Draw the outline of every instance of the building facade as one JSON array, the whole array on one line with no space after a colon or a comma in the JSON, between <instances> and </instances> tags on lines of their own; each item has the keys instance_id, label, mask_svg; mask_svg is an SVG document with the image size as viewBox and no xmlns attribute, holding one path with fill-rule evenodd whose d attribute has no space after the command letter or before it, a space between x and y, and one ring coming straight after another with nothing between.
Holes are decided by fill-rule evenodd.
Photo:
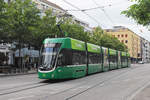
<instances>
[{"instance_id":1,"label":"building facade","mask_svg":"<svg viewBox=\"0 0 150 100\"><path fill-rule=\"evenodd\" d=\"M91 26L90 28L88 23L76 18L76 17L70 14L64 9L56 4L53 3L47 0L32 0L37 6L37 7L41 12L41 16L44 16L46 14L44 13L47 9L51 9L52 10L52 14L56 16L56 22L59 22L62 17L71 18L73 21L74 22L79 24L84 27L85 31L91 31L92 30ZM5 2L9 2L8 3L12 1L13 0L5 0Z\"/></svg>"},{"instance_id":2,"label":"building facade","mask_svg":"<svg viewBox=\"0 0 150 100\"><path fill-rule=\"evenodd\" d=\"M149 64L150 62L150 41L149 43Z\"/></svg>"},{"instance_id":3,"label":"building facade","mask_svg":"<svg viewBox=\"0 0 150 100\"><path fill-rule=\"evenodd\" d=\"M134 63L135 63L141 60L142 59L141 56L141 43L140 36L139 36L129 29L122 26L116 26L112 29L106 29L105 31L109 34L110 34L114 37L119 38L117 39L121 41L120 42L124 43L126 46L131 57L131 61Z\"/></svg>"},{"instance_id":4,"label":"building facade","mask_svg":"<svg viewBox=\"0 0 150 100\"><path fill-rule=\"evenodd\" d=\"M78 19L74 16L70 14L65 10L59 6L47 0L31 0L34 1L36 4L38 9L40 9L41 13L41 15L44 15L44 12L48 9L52 9L52 14L57 16L56 17L57 22L59 22L62 17L70 18L74 21L73 22L78 24L84 27L85 31L90 31L93 29L91 28L90 28L88 23L85 22L80 20L81 19Z\"/></svg>"},{"instance_id":5,"label":"building facade","mask_svg":"<svg viewBox=\"0 0 150 100\"><path fill-rule=\"evenodd\" d=\"M14 53L12 49L15 48L14 45L6 43L1 43L0 46L0 53L4 55L6 58L5 57L4 61L1 61L3 58L3 56L0 56L0 62L0 66L13 65L14 63Z\"/></svg>"},{"instance_id":6,"label":"building facade","mask_svg":"<svg viewBox=\"0 0 150 100\"><path fill-rule=\"evenodd\" d=\"M147 40L141 37L141 53L142 61L145 63L149 63L150 61L150 42Z\"/></svg>"},{"instance_id":7,"label":"building facade","mask_svg":"<svg viewBox=\"0 0 150 100\"><path fill-rule=\"evenodd\" d=\"M92 29L89 25L89 23L83 21L74 17L72 18L74 22L84 27L84 31L86 31L91 32L93 28Z\"/></svg>"},{"instance_id":8,"label":"building facade","mask_svg":"<svg viewBox=\"0 0 150 100\"><path fill-rule=\"evenodd\" d=\"M67 13L64 9L57 5L47 0L31 0L36 3L38 9L40 9L41 13L44 14L44 12L48 9L52 9L52 14L57 15L62 15L66 13Z\"/></svg>"}]
</instances>

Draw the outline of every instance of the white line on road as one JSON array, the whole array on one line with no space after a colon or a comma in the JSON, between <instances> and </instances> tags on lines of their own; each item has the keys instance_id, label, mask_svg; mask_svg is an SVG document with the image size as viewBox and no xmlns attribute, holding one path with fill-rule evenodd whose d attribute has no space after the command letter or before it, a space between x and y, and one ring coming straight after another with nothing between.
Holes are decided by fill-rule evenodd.
<instances>
[{"instance_id":1,"label":"white line on road","mask_svg":"<svg viewBox=\"0 0 150 100\"><path fill-rule=\"evenodd\" d=\"M127 100L133 100L134 97L143 90L148 86L150 85L150 81L147 83L143 85L145 86L143 86L137 90L137 91L132 94L130 95L132 96L127 97Z\"/></svg>"},{"instance_id":2,"label":"white line on road","mask_svg":"<svg viewBox=\"0 0 150 100\"><path fill-rule=\"evenodd\" d=\"M31 96L26 96L15 98L7 99L10 100L18 100L28 98L34 97L34 95L29 95Z\"/></svg>"}]
</instances>

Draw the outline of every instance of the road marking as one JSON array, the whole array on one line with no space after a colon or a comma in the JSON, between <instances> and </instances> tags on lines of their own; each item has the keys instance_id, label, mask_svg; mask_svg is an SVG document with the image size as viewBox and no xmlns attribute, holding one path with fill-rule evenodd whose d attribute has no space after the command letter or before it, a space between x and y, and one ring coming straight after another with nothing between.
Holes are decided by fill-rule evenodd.
<instances>
[{"instance_id":1,"label":"road marking","mask_svg":"<svg viewBox=\"0 0 150 100\"><path fill-rule=\"evenodd\" d=\"M52 91L48 93L53 94L59 93L59 91L53 91L52 93Z\"/></svg>"},{"instance_id":2,"label":"road marking","mask_svg":"<svg viewBox=\"0 0 150 100\"><path fill-rule=\"evenodd\" d=\"M147 83L143 85L145 86L143 86L136 91L132 94L130 95L132 96L127 97L127 100L133 100L135 96L143 90L150 85L150 81Z\"/></svg>"},{"instance_id":3,"label":"road marking","mask_svg":"<svg viewBox=\"0 0 150 100\"><path fill-rule=\"evenodd\" d=\"M31 96L26 96L15 98L7 99L10 100L20 100L21 99L34 97L34 95L29 95Z\"/></svg>"},{"instance_id":4,"label":"road marking","mask_svg":"<svg viewBox=\"0 0 150 100\"><path fill-rule=\"evenodd\" d=\"M101 85L100 83L100 86L104 86L105 84L106 83L102 83Z\"/></svg>"}]
</instances>

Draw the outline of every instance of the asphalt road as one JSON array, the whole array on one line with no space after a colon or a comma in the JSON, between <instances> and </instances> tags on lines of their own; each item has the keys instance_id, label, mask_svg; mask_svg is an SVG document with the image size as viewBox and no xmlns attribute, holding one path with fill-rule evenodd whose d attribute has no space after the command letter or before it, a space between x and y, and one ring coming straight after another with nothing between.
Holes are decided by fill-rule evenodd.
<instances>
[{"instance_id":1,"label":"asphalt road","mask_svg":"<svg viewBox=\"0 0 150 100\"><path fill-rule=\"evenodd\" d=\"M0 100L150 100L150 96L148 96L150 91L150 64L138 64L140 65L135 64L137 65L132 65L132 67L109 71L110 72L99 73L91 75L81 78L72 80L54 81L46 80L42 80L38 79L37 75L35 74L16 76L4 77L0 77ZM147 93L147 95L144 94Z\"/></svg>"}]
</instances>

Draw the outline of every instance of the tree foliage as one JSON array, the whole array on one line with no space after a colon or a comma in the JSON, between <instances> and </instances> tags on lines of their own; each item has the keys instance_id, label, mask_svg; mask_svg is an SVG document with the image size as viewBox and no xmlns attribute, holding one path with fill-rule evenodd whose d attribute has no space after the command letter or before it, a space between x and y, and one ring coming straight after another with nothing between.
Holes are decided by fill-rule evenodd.
<instances>
[{"instance_id":1,"label":"tree foliage","mask_svg":"<svg viewBox=\"0 0 150 100\"><path fill-rule=\"evenodd\" d=\"M137 2L137 3L132 5L126 10L121 13L124 14L128 17L132 18L139 24L144 25L142 26L146 26L150 25L150 19L149 21L150 17L150 8L149 10L150 6L150 0L136 0Z\"/></svg>"},{"instance_id":2,"label":"tree foliage","mask_svg":"<svg viewBox=\"0 0 150 100\"><path fill-rule=\"evenodd\" d=\"M42 44L43 40L47 37L55 37L56 34L57 36L58 30L56 24L56 16L52 16L52 11L53 10L49 9L45 11L45 15L42 16L41 19L38 20L37 23L38 21L38 26L36 28L35 32L32 33L32 38L33 36L32 41L32 45L38 49L40 49L40 47Z\"/></svg>"},{"instance_id":3,"label":"tree foliage","mask_svg":"<svg viewBox=\"0 0 150 100\"><path fill-rule=\"evenodd\" d=\"M110 35L104 32L100 27L96 27L94 31L93 30L93 34L90 41L92 43L106 47L118 50L123 51L127 51L126 46L117 39L118 38L113 37Z\"/></svg>"},{"instance_id":4,"label":"tree foliage","mask_svg":"<svg viewBox=\"0 0 150 100\"><path fill-rule=\"evenodd\" d=\"M60 21L58 23L58 18L53 14L52 9L50 9L46 10L44 14L40 12L40 10L36 7L35 3L30 0L13 0L8 4L3 2L5 1L1 0L0 1L0 35L1 35L0 39L4 41L5 42L16 42L20 44L18 45L27 44L34 47L39 50L42 44L42 41L47 37L53 38L56 37L62 37L66 36L95 44L119 50L125 50L125 47L120 41L113 37L105 33L104 32L101 28L102 27L96 27L93 32L86 32L84 28L84 27L79 24L74 22L71 18L62 17ZM62 32L59 31L57 24L59 24L62 30Z\"/></svg>"},{"instance_id":5,"label":"tree foliage","mask_svg":"<svg viewBox=\"0 0 150 100\"><path fill-rule=\"evenodd\" d=\"M0 0L0 40L3 40L1 39L6 40L9 39L7 37L8 34L5 33L7 33L6 29L7 19L6 12L6 8L4 0ZM2 42L4 41L0 41L0 43ZM6 38L7 38L7 39L6 39Z\"/></svg>"},{"instance_id":6,"label":"tree foliage","mask_svg":"<svg viewBox=\"0 0 150 100\"><path fill-rule=\"evenodd\" d=\"M28 42L28 38L31 38L28 36L32 36L29 34L33 34L32 33L36 28L38 24L38 20L40 20L40 16L39 15L40 11L35 7L34 3L31 3L31 0L15 0L13 1L8 4L7 5L7 9L6 7L8 19L7 20L8 22L9 32L11 35L12 39L15 39L12 41L24 42L24 43Z\"/></svg>"},{"instance_id":7,"label":"tree foliage","mask_svg":"<svg viewBox=\"0 0 150 100\"><path fill-rule=\"evenodd\" d=\"M4 17L5 2L2 0L0 0L0 27L5 23L1 23L4 21L2 21Z\"/></svg>"},{"instance_id":8,"label":"tree foliage","mask_svg":"<svg viewBox=\"0 0 150 100\"><path fill-rule=\"evenodd\" d=\"M88 32L85 32L83 27L78 24L63 24L62 27L63 32L66 32L67 36L70 37L75 38L80 40L85 41L87 42L89 37Z\"/></svg>"}]
</instances>

